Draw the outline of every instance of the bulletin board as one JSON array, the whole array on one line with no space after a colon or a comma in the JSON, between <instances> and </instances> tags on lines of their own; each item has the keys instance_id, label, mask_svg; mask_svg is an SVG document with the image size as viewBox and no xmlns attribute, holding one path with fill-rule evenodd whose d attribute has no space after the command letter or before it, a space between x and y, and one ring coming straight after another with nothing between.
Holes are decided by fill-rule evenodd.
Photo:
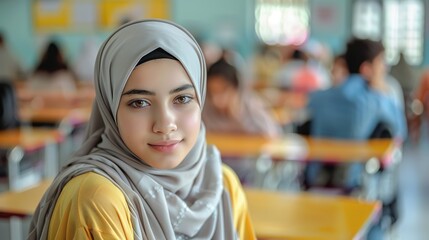
<instances>
[{"instance_id":1,"label":"bulletin board","mask_svg":"<svg viewBox=\"0 0 429 240\"><path fill-rule=\"evenodd\" d=\"M75 32L113 29L127 21L144 18L157 18L170 19L170 0L35 0L32 7L33 15L33 21L34 27L37 32L43 32L70 31Z\"/></svg>"}]
</instances>

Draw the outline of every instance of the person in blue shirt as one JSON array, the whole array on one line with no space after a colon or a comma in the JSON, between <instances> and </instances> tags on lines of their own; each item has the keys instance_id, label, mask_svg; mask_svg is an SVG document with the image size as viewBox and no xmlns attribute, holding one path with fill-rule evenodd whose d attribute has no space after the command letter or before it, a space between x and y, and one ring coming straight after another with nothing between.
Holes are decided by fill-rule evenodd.
<instances>
[{"instance_id":1,"label":"person in blue shirt","mask_svg":"<svg viewBox=\"0 0 429 240\"><path fill-rule=\"evenodd\" d=\"M309 130L310 135L314 137L361 140L378 137L375 133L378 127L382 126L390 132L391 137L404 140L407 134L405 116L403 111L394 100L386 80L386 67L384 59L384 48L382 43L366 39L359 39L355 38L348 42L344 58L350 75L342 83L327 90L317 91L310 94L307 109L311 122ZM352 164L347 166L345 177L342 184L345 190L351 190L359 185L363 169L362 164ZM317 185L317 180L323 166L323 163L313 162L306 168L305 181L308 186Z\"/></svg>"},{"instance_id":2,"label":"person in blue shirt","mask_svg":"<svg viewBox=\"0 0 429 240\"><path fill-rule=\"evenodd\" d=\"M384 57L384 48L381 42L355 38L348 42L344 58L349 73L347 78L341 83L329 89L314 92L310 94L307 108L310 119L309 134L314 137L356 140L362 140L380 137L390 137L405 141L407 133L405 115L403 110L392 92L392 88L389 84ZM322 170L326 170L322 162L310 162L305 170L304 179L305 187L317 186L322 181L329 183L329 178L332 185L339 185L346 193L350 193L361 185L364 166L360 163L349 164L342 166L335 165L331 176ZM375 224L369 231L366 239L382 239L381 224Z\"/></svg>"}]
</instances>

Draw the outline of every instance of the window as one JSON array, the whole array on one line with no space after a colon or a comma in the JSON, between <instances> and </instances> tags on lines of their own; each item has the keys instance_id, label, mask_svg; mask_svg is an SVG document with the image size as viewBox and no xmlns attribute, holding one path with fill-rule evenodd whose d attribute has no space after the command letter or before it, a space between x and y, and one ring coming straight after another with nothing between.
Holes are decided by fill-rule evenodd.
<instances>
[{"instance_id":1,"label":"window","mask_svg":"<svg viewBox=\"0 0 429 240\"><path fill-rule=\"evenodd\" d=\"M360 38L366 38L374 40L380 40L382 35L381 26L381 4L377 1L359 1L354 5L353 18L353 35Z\"/></svg>"},{"instance_id":2,"label":"window","mask_svg":"<svg viewBox=\"0 0 429 240\"><path fill-rule=\"evenodd\" d=\"M423 45L424 23L424 9L423 2L418 0L407 0L403 1L395 0L384 0L385 24L384 23L385 33L383 40L386 48L386 59L388 63L393 65L397 63L399 59L399 54L402 52L408 63L412 65L420 65L423 59Z\"/></svg>"},{"instance_id":3,"label":"window","mask_svg":"<svg viewBox=\"0 0 429 240\"><path fill-rule=\"evenodd\" d=\"M412 65L418 65L422 63L423 57L424 9L424 3L420 0L385 0L381 1L373 0L360 0L355 2L353 12L353 35L360 38L367 38L375 40L382 40L386 49L386 60L389 65L394 65L398 62L400 53L402 52L408 63Z\"/></svg>"},{"instance_id":4,"label":"window","mask_svg":"<svg viewBox=\"0 0 429 240\"><path fill-rule=\"evenodd\" d=\"M306 0L257 0L256 3L255 15L256 21L255 30L260 40L267 44L271 45L276 44L287 45L291 44L298 45L302 44L307 38L309 34L309 15L308 4Z\"/></svg>"}]
</instances>

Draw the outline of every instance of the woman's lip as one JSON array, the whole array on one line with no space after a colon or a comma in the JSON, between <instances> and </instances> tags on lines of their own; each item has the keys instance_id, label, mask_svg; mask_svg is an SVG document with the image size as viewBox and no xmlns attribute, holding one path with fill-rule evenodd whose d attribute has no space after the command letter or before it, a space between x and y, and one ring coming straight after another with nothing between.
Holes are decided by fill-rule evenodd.
<instances>
[{"instance_id":1,"label":"woman's lip","mask_svg":"<svg viewBox=\"0 0 429 240\"><path fill-rule=\"evenodd\" d=\"M161 141L152 143L149 143L150 146L167 146L176 144L182 141L180 140L169 140L165 141Z\"/></svg>"},{"instance_id":2,"label":"woman's lip","mask_svg":"<svg viewBox=\"0 0 429 240\"><path fill-rule=\"evenodd\" d=\"M178 145L181 141L182 140L170 140L168 141L164 141L148 144L151 148L159 152L168 153L169 153L173 152Z\"/></svg>"}]
</instances>

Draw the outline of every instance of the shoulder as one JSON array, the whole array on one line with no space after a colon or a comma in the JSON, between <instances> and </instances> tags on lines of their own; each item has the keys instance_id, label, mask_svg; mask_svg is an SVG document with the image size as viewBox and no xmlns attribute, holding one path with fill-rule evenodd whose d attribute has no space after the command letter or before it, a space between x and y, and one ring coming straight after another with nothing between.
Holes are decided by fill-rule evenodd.
<instances>
[{"instance_id":1,"label":"shoulder","mask_svg":"<svg viewBox=\"0 0 429 240\"><path fill-rule=\"evenodd\" d=\"M326 99L327 97L332 95L335 94L334 88L328 88L330 89L318 90L308 93L308 104L311 105L316 105L322 100Z\"/></svg>"},{"instance_id":2,"label":"shoulder","mask_svg":"<svg viewBox=\"0 0 429 240\"><path fill-rule=\"evenodd\" d=\"M74 188L78 188L80 193L90 194L95 197L97 194L114 193L122 193L120 189L111 181L105 177L93 172L90 172L77 176L72 179L67 183L66 187Z\"/></svg>"},{"instance_id":3,"label":"shoulder","mask_svg":"<svg viewBox=\"0 0 429 240\"><path fill-rule=\"evenodd\" d=\"M122 191L108 179L98 174L90 172L75 177L68 182L63 189L59 200L66 205L72 204L77 204L78 208L87 211L93 208L116 209L121 208L123 211L127 206L126 200Z\"/></svg>"},{"instance_id":4,"label":"shoulder","mask_svg":"<svg viewBox=\"0 0 429 240\"><path fill-rule=\"evenodd\" d=\"M96 173L90 172L72 178L63 188L54 208L50 221L49 228L49 239L132 239L133 232L129 208L125 196L119 188L112 182L108 179Z\"/></svg>"}]
</instances>

